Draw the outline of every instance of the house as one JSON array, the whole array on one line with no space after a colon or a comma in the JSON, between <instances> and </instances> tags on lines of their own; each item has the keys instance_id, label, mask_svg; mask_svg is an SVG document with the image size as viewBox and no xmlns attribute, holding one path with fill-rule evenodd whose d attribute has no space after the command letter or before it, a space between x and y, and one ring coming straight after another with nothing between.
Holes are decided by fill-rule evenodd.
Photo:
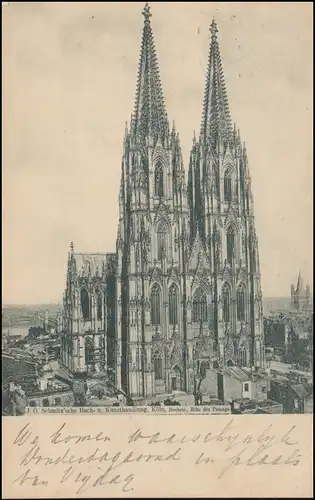
<instances>
[{"instance_id":1,"label":"house","mask_svg":"<svg viewBox=\"0 0 315 500\"><path fill-rule=\"evenodd\" d=\"M279 376L271 380L270 387L269 397L274 400L282 404L284 413L313 413L313 388L312 384L306 383L298 383L289 379L288 377Z\"/></svg>"},{"instance_id":2,"label":"house","mask_svg":"<svg viewBox=\"0 0 315 500\"><path fill-rule=\"evenodd\" d=\"M10 379L10 377L14 377L16 383L20 385L24 388L28 386L29 384L33 385L37 385L38 373L37 368L37 364L32 357L25 355L24 357L20 354L11 352L10 354L2 354L2 378L3 384L7 383Z\"/></svg>"},{"instance_id":3,"label":"house","mask_svg":"<svg viewBox=\"0 0 315 500\"><path fill-rule=\"evenodd\" d=\"M270 379L264 372L252 373L251 370L245 368L241 368L237 366L229 366L218 372L217 376L218 392L217 396L223 402L238 399L249 399L257 401L262 401L266 400L269 389Z\"/></svg>"},{"instance_id":4,"label":"house","mask_svg":"<svg viewBox=\"0 0 315 500\"><path fill-rule=\"evenodd\" d=\"M283 405L271 400L267 399L263 401L258 402L254 400L250 399L240 399L236 400L233 400L231 404L231 413L234 414L283 414Z\"/></svg>"}]
</instances>

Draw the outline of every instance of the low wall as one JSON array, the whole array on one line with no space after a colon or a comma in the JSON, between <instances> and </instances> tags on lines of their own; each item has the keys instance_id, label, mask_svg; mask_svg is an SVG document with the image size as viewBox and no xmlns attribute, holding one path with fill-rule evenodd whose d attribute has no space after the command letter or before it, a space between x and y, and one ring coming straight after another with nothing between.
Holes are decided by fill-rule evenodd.
<instances>
[{"instance_id":1,"label":"low wall","mask_svg":"<svg viewBox=\"0 0 315 500\"><path fill-rule=\"evenodd\" d=\"M28 405L29 406L43 407L44 406L63 406L61 407L70 406L74 406L74 397L72 391L67 391L67 392L48 394L29 396L27 397ZM48 400L48 404L44 404L44 400Z\"/></svg>"}]
</instances>

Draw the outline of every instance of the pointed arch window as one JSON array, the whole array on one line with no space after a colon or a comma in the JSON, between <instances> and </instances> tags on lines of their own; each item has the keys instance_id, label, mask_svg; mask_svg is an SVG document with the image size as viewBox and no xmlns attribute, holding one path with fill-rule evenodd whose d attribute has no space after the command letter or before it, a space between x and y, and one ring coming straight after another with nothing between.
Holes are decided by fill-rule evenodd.
<instances>
[{"instance_id":1,"label":"pointed arch window","mask_svg":"<svg viewBox=\"0 0 315 500\"><path fill-rule=\"evenodd\" d=\"M225 284L222 289L222 296L223 316L223 320L224 322L228 322L230 321L230 317L231 297L229 285Z\"/></svg>"},{"instance_id":2,"label":"pointed arch window","mask_svg":"<svg viewBox=\"0 0 315 500\"><path fill-rule=\"evenodd\" d=\"M245 316L246 298L245 289L244 285L241 285L237 290L237 320L240 321L245 321Z\"/></svg>"},{"instance_id":3,"label":"pointed arch window","mask_svg":"<svg viewBox=\"0 0 315 500\"><path fill-rule=\"evenodd\" d=\"M242 367L246 367L247 365L247 352L245 346L241 346L238 351L237 356L238 365Z\"/></svg>"},{"instance_id":4,"label":"pointed arch window","mask_svg":"<svg viewBox=\"0 0 315 500\"><path fill-rule=\"evenodd\" d=\"M86 337L85 340L85 365L88 366L92 364L93 362L93 345L92 340L90 337Z\"/></svg>"},{"instance_id":5,"label":"pointed arch window","mask_svg":"<svg viewBox=\"0 0 315 500\"><path fill-rule=\"evenodd\" d=\"M161 296L160 289L158 285L154 285L151 292L151 324L156 326L160 325L161 307Z\"/></svg>"},{"instance_id":6,"label":"pointed arch window","mask_svg":"<svg viewBox=\"0 0 315 500\"><path fill-rule=\"evenodd\" d=\"M253 272L256 273L257 271L257 259L256 250L257 249L253 248L252 255L252 262Z\"/></svg>"},{"instance_id":7,"label":"pointed arch window","mask_svg":"<svg viewBox=\"0 0 315 500\"><path fill-rule=\"evenodd\" d=\"M162 223L158 225L157 232L157 254L158 260L162 260L167 254L167 233L168 233L167 229L166 224Z\"/></svg>"},{"instance_id":8,"label":"pointed arch window","mask_svg":"<svg viewBox=\"0 0 315 500\"><path fill-rule=\"evenodd\" d=\"M72 356L73 352L73 344L72 339L69 335L68 340L68 355L71 356Z\"/></svg>"},{"instance_id":9,"label":"pointed arch window","mask_svg":"<svg viewBox=\"0 0 315 500\"><path fill-rule=\"evenodd\" d=\"M100 290L99 289L96 293L97 309L97 320L102 320L102 315L103 317L102 310L102 294Z\"/></svg>"},{"instance_id":10,"label":"pointed arch window","mask_svg":"<svg viewBox=\"0 0 315 500\"><path fill-rule=\"evenodd\" d=\"M235 233L234 228L230 226L227 231L226 238L227 256L227 260L229 264L232 264L233 257L233 253L235 249Z\"/></svg>"},{"instance_id":11,"label":"pointed arch window","mask_svg":"<svg viewBox=\"0 0 315 500\"><path fill-rule=\"evenodd\" d=\"M232 179L231 172L228 170L227 170L224 175L224 198L225 202L230 202L232 199Z\"/></svg>"},{"instance_id":12,"label":"pointed arch window","mask_svg":"<svg viewBox=\"0 0 315 500\"><path fill-rule=\"evenodd\" d=\"M154 187L155 196L161 198L164 196L164 181L163 168L161 163L158 163L155 170Z\"/></svg>"},{"instance_id":13,"label":"pointed arch window","mask_svg":"<svg viewBox=\"0 0 315 500\"><path fill-rule=\"evenodd\" d=\"M91 317L90 299L88 291L84 288L82 288L81 291L81 305L83 318L86 322L87 321L91 319Z\"/></svg>"},{"instance_id":14,"label":"pointed arch window","mask_svg":"<svg viewBox=\"0 0 315 500\"><path fill-rule=\"evenodd\" d=\"M194 322L198 322L202 321L203 322L207 321L207 298L205 293L198 289L193 298L192 309L192 321Z\"/></svg>"},{"instance_id":15,"label":"pointed arch window","mask_svg":"<svg viewBox=\"0 0 315 500\"><path fill-rule=\"evenodd\" d=\"M217 169L215 166L214 171L214 177L215 187L214 191L217 196L219 197L220 195L220 179L218 167Z\"/></svg>"},{"instance_id":16,"label":"pointed arch window","mask_svg":"<svg viewBox=\"0 0 315 500\"><path fill-rule=\"evenodd\" d=\"M170 289L169 294L169 324L172 325L177 325L178 323L178 297L177 288L174 284Z\"/></svg>"},{"instance_id":17,"label":"pointed arch window","mask_svg":"<svg viewBox=\"0 0 315 500\"><path fill-rule=\"evenodd\" d=\"M155 380L163 380L163 362L161 357L159 356L154 359L154 364Z\"/></svg>"}]
</instances>

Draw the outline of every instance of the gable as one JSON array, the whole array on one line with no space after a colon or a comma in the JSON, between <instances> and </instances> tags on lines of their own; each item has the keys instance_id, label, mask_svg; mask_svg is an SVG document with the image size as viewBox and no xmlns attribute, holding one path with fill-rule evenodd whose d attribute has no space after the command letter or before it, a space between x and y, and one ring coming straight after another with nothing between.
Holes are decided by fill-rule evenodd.
<instances>
[{"instance_id":1,"label":"gable","mask_svg":"<svg viewBox=\"0 0 315 500\"><path fill-rule=\"evenodd\" d=\"M167 222L169 226L171 223L171 221L169 212L169 208L161 198L158 208L157 206L157 208L154 219L154 224L157 225L160 220L163 220Z\"/></svg>"},{"instance_id":2,"label":"gable","mask_svg":"<svg viewBox=\"0 0 315 500\"><path fill-rule=\"evenodd\" d=\"M180 277L178 268L174 266L173 265L171 269L170 267L168 274L169 274L168 279L168 285L173 282L177 284L180 284Z\"/></svg>"},{"instance_id":3,"label":"gable","mask_svg":"<svg viewBox=\"0 0 315 500\"><path fill-rule=\"evenodd\" d=\"M152 270L150 278L150 285L155 282L162 284L162 272L160 268L156 267L155 266Z\"/></svg>"},{"instance_id":4,"label":"gable","mask_svg":"<svg viewBox=\"0 0 315 500\"><path fill-rule=\"evenodd\" d=\"M230 144L228 143L226 148L223 161L224 167L225 168L229 166L233 168L234 171L234 155L231 150Z\"/></svg>"},{"instance_id":5,"label":"gable","mask_svg":"<svg viewBox=\"0 0 315 500\"><path fill-rule=\"evenodd\" d=\"M190 271L193 271L203 274L205 269L210 270L210 263L205 250L204 246L200 237L199 230L197 230L196 236L194 241L188 261L188 267Z\"/></svg>"}]
</instances>

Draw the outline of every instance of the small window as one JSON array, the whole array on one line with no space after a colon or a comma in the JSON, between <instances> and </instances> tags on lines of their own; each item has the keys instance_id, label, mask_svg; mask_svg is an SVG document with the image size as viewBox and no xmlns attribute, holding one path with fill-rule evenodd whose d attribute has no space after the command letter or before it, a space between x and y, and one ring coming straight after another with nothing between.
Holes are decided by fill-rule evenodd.
<instances>
[{"instance_id":1,"label":"small window","mask_svg":"<svg viewBox=\"0 0 315 500\"><path fill-rule=\"evenodd\" d=\"M164 184L163 173L163 169L161 164L158 164L155 171L155 186L154 190L155 192L155 196L161 198L164 196Z\"/></svg>"},{"instance_id":2,"label":"small window","mask_svg":"<svg viewBox=\"0 0 315 500\"><path fill-rule=\"evenodd\" d=\"M205 294L203 294L201 290L197 290L197 291L194 296L193 300L192 317L192 321L195 322L203 322L207 321L207 299Z\"/></svg>"},{"instance_id":3,"label":"small window","mask_svg":"<svg viewBox=\"0 0 315 500\"><path fill-rule=\"evenodd\" d=\"M155 325L160 325L160 311L161 305L160 288L156 285L154 285L152 289L151 296L151 324L157 326Z\"/></svg>"},{"instance_id":4,"label":"small window","mask_svg":"<svg viewBox=\"0 0 315 500\"><path fill-rule=\"evenodd\" d=\"M246 383L244 385L244 392L248 392L249 390L249 385L250 384Z\"/></svg>"},{"instance_id":5,"label":"small window","mask_svg":"<svg viewBox=\"0 0 315 500\"><path fill-rule=\"evenodd\" d=\"M226 171L224 175L224 198L226 202L230 202L232 198L232 184L231 173L228 171Z\"/></svg>"},{"instance_id":6,"label":"small window","mask_svg":"<svg viewBox=\"0 0 315 500\"><path fill-rule=\"evenodd\" d=\"M178 303L177 296L177 290L175 286L172 286L169 292L169 324L172 325L176 325L178 322L177 301Z\"/></svg>"},{"instance_id":7,"label":"small window","mask_svg":"<svg viewBox=\"0 0 315 500\"><path fill-rule=\"evenodd\" d=\"M227 255L227 262L230 264L232 264L233 257L233 253L235 250L235 235L234 231L232 227L228 227L230 228L227 231L226 237Z\"/></svg>"},{"instance_id":8,"label":"small window","mask_svg":"<svg viewBox=\"0 0 315 500\"><path fill-rule=\"evenodd\" d=\"M262 386L262 393L266 393L266 386Z\"/></svg>"},{"instance_id":9,"label":"small window","mask_svg":"<svg viewBox=\"0 0 315 500\"><path fill-rule=\"evenodd\" d=\"M230 290L227 284L224 284L222 288L222 292L223 312L223 318L224 322L229 322L230 320Z\"/></svg>"},{"instance_id":10,"label":"small window","mask_svg":"<svg viewBox=\"0 0 315 500\"><path fill-rule=\"evenodd\" d=\"M97 320L102 320L102 296L100 291L97 291L97 296L96 294L97 300Z\"/></svg>"}]
</instances>

